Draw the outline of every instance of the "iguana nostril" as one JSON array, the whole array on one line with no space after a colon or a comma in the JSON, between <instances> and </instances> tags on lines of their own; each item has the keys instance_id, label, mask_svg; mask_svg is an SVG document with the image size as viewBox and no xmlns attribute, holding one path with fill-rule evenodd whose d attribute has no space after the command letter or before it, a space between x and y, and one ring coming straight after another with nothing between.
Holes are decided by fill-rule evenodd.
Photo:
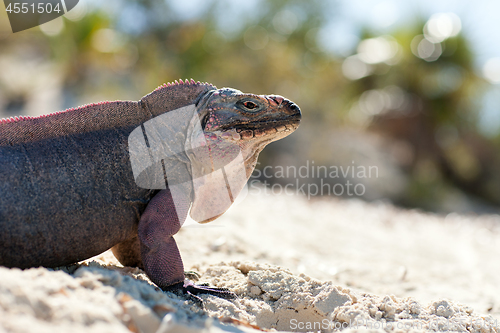
<instances>
[{"instance_id":1,"label":"iguana nostril","mask_svg":"<svg viewBox=\"0 0 500 333\"><path fill-rule=\"evenodd\" d=\"M284 100L283 105L285 105L290 110L292 114L296 114L300 116L301 114L300 108L299 108L297 104L294 103L289 100Z\"/></svg>"}]
</instances>

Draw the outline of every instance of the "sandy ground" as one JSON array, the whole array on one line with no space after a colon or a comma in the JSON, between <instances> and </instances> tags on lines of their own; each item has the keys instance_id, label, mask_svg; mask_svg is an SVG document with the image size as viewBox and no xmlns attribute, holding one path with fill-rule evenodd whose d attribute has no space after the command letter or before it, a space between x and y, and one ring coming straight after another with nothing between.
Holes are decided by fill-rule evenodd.
<instances>
[{"instance_id":1,"label":"sandy ground","mask_svg":"<svg viewBox=\"0 0 500 333\"><path fill-rule=\"evenodd\" d=\"M442 216L398 209L386 203L366 203L355 200L322 199L308 200L299 196L274 195L250 192L243 202L233 207L220 219L205 226L185 225L176 237L187 269L195 270L202 274L201 282L232 289L240 298L233 301L204 295L204 309L184 296L159 291L140 270L120 267L110 252L89 260L86 265L76 265L56 271L43 268L24 270L0 268L0 333L10 332L238 332L271 329L282 331L331 331L335 330L422 331L500 332L500 216Z\"/></svg>"}]
</instances>

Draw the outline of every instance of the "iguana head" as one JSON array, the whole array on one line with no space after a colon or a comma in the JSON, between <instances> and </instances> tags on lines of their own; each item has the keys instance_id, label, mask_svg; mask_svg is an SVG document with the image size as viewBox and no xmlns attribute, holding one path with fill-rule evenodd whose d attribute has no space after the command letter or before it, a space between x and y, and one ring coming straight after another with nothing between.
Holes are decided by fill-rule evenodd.
<instances>
[{"instance_id":1,"label":"iguana head","mask_svg":"<svg viewBox=\"0 0 500 333\"><path fill-rule=\"evenodd\" d=\"M258 155L267 144L285 137L298 128L301 118L300 108L294 103L280 96L247 94L231 88L223 88L210 91L203 95L197 103L198 116L201 124L201 131L193 131L191 142L206 145L206 149L195 150L191 158L192 175L194 180L195 196L191 212L191 217L198 222L208 222L216 218L228 209L251 175L257 162Z\"/></svg>"},{"instance_id":2,"label":"iguana head","mask_svg":"<svg viewBox=\"0 0 500 333\"><path fill-rule=\"evenodd\" d=\"M296 104L278 95L261 95L247 94L231 88L222 88L209 93L200 102L198 111L207 142L212 146L220 146L224 141L231 145L237 145L242 152L248 178L255 167L258 155L267 144L285 137L298 128L301 118L301 111Z\"/></svg>"}]
</instances>

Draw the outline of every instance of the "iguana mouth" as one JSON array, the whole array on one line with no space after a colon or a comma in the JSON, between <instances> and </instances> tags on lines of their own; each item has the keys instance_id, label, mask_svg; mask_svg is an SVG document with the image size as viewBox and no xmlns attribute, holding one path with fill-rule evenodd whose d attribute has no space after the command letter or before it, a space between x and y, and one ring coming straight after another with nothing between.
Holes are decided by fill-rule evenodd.
<instances>
[{"instance_id":1,"label":"iguana mouth","mask_svg":"<svg viewBox=\"0 0 500 333\"><path fill-rule=\"evenodd\" d=\"M287 135L294 131L299 127L301 116L300 114L285 119L277 120L256 121L252 122L224 125L208 131L209 132L213 132L217 131L222 132L222 137L231 138L234 140L258 138L287 133Z\"/></svg>"},{"instance_id":2,"label":"iguana mouth","mask_svg":"<svg viewBox=\"0 0 500 333\"><path fill-rule=\"evenodd\" d=\"M278 121L264 121L245 124L235 126L230 130L235 130L239 135L241 139L246 139L263 137L276 134L282 132L291 132L295 131L298 127L300 122L300 118L296 120Z\"/></svg>"}]
</instances>

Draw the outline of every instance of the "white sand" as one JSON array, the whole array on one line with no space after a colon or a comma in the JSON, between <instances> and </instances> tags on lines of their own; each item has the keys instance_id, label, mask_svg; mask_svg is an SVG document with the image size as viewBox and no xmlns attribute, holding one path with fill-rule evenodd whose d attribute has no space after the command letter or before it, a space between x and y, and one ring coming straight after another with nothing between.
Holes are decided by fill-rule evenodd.
<instances>
[{"instance_id":1,"label":"white sand","mask_svg":"<svg viewBox=\"0 0 500 333\"><path fill-rule=\"evenodd\" d=\"M500 216L467 217L451 215L444 217L397 209L390 205L328 199L309 201L300 197L260 195L254 192L218 220L203 227L185 226L176 237L187 268L203 273L201 281L217 286L231 288L240 298L231 301L203 295L205 311L182 296L161 292L151 285L142 271L128 268L104 268L104 264L117 264L110 251L99 257L87 267L70 267L62 271L51 271L43 268L24 270L0 268L0 332L178 332L256 331L257 327L285 331L327 331L350 326L346 331L365 328L382 331L439 331L500 332Z\"/></svg>"}]
</instances>

